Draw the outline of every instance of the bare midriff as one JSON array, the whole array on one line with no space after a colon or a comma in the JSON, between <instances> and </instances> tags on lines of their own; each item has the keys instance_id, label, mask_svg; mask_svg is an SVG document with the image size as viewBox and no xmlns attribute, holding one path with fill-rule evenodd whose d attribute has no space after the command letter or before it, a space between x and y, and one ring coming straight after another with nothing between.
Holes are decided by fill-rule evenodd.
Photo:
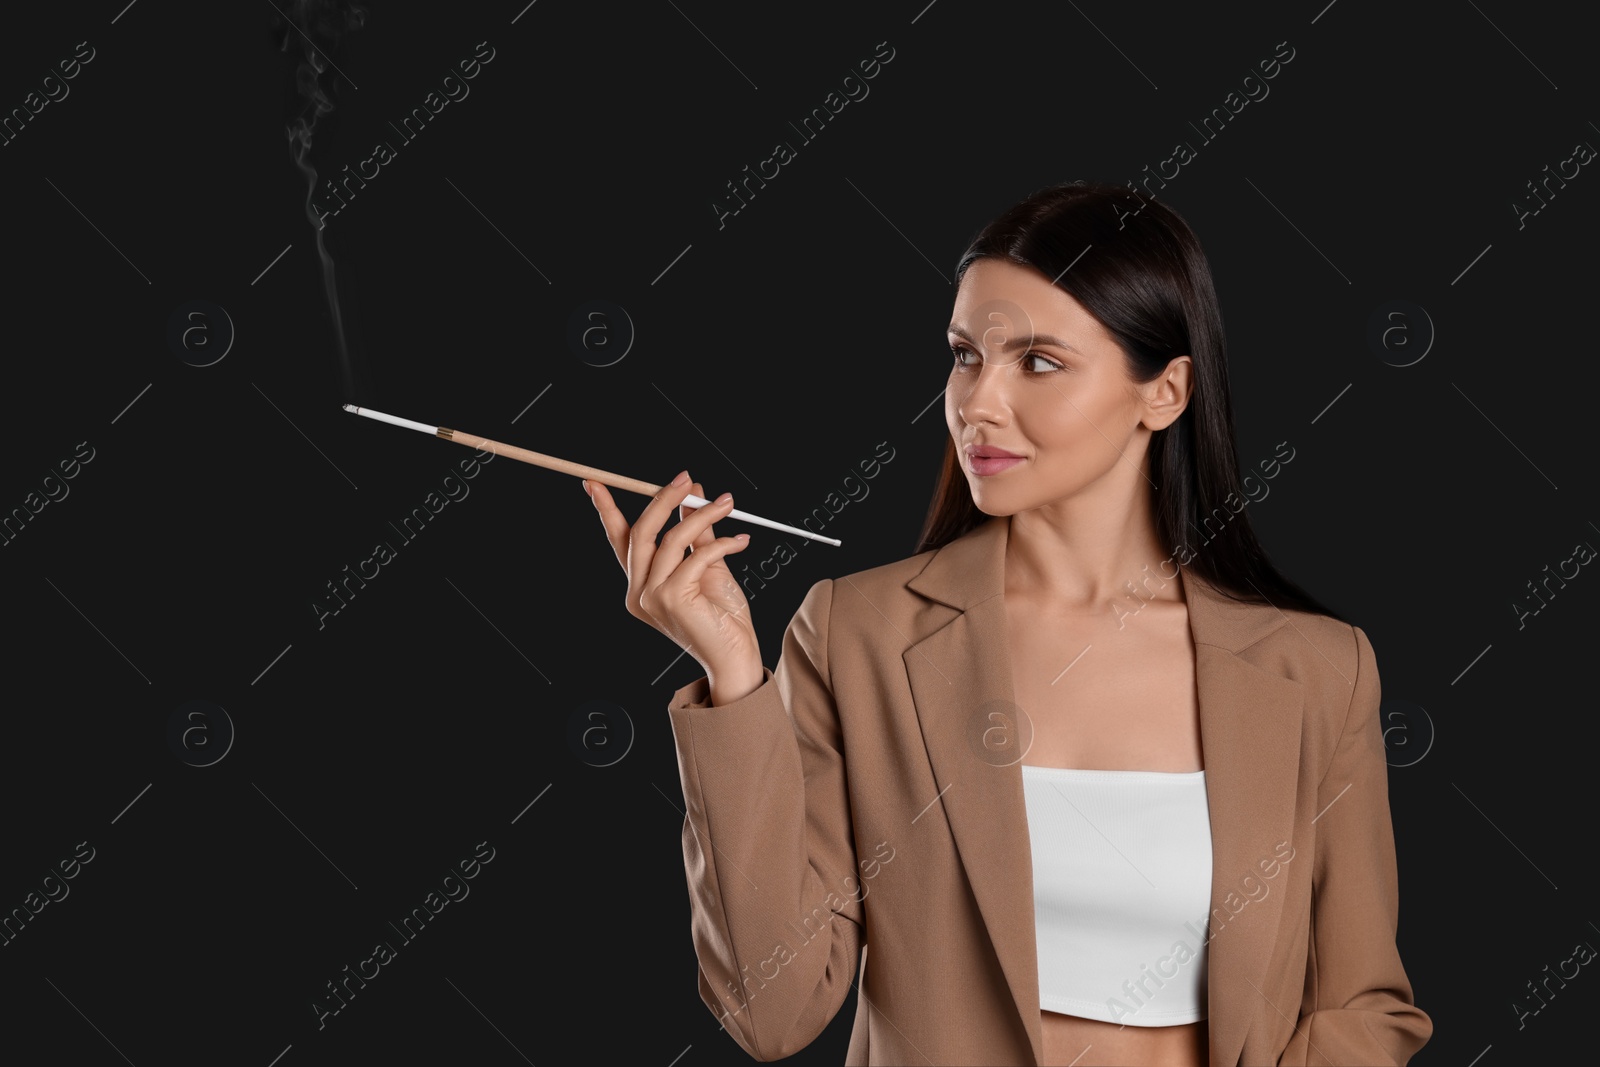
<instances>
[{"instance_id":1,"label":"bare midriff","mask_svg":"<svg viewBox=\"0 0 1600 1067\"><path fill-rule=\"evenodd\" d=\"M1208 1060L1208 1035L1206 1021L1158 1027L1141 1027L1095 1020L1042 1010L1043 1067L1155 1067L1206 1067Z\"/></svg>"}]
</instances>

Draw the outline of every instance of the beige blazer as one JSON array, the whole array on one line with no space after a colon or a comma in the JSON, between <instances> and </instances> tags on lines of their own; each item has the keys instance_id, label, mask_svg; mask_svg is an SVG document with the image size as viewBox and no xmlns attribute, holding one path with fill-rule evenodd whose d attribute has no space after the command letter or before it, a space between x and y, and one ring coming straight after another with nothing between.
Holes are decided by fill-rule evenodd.
<instances>
[{"instance_id":1,"label":"beige blazer","mask_svg":"<svg viewBox=\"0 0 1600 1067\"><path fill-rule=\"evenodd\" d=\"M779 661L758 689L735 703L712 708L704 676L676 691L668 705L687 810L682 838L702 999L734 1040L758 1061L784 1058L807 1046L829 1024L853 986L860 993L846 1064L1037 1064L1042 1055L1031 855L1018 747L1006 748L1015 715L1003 590L1009 517L997 517L940 549L812 586L785 632ZM1374 654L1363 631L1327 617L1233 602L1192 572L1181 570L1193 640L1213 859L1206 983L1210 1065L1404 1064L1432 1035L1397 953L1398 888Z\"/></svg>"}]
</instances>

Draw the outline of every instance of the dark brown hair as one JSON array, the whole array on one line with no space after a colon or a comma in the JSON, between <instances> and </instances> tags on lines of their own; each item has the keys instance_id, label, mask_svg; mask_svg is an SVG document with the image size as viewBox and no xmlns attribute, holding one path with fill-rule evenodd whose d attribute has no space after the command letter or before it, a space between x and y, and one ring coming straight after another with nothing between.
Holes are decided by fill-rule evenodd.
<instances>
[{"instance_id":1,"label":"dark brown hair","mask_svg":"<svg viewBox=\"0 0 1600 1067\"><path fill-rule=\"evenodd\" d=\"M1189 225L1172 209L1125 186L1077 182L1039 189L980 230L956 266L957 283L977 257L997 257L1035 270L1075 299L1116 338L1125 356L1130 378L1141 383L1153 380L1175 356L1188 354L1193 362L1193 392L1178 420L1152 434L1148 452L1153 514L1162 543L1173 548L1177 563L1238 600L1295 608L1348 622L1282 575L1267 558L1250 524L1238 461L1222 319L1209 263ZM976 507L953 440L947 438L942 468L916 552L942 547L991 518ZM1200 524L1221 519L1220 530L1208 537ZM1237 512L1224 504L1231 496L1240 502ZM1189 547L1190 536L1204 539L1198 548Z\"/></svg>"}]
</instances>

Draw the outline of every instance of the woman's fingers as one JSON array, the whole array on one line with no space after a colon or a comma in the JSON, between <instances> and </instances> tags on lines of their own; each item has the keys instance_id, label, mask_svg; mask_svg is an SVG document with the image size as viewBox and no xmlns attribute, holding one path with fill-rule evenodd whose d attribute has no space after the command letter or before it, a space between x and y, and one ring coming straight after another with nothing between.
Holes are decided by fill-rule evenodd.
<instances>
[{"instance_id":1,"label":"woman's fingers","mask_svg":"<svg viewBox=\"0 0 1600 1067\"><path fill-rule=\"evenodd\" d=\"M627 546L630 527L626 519L616 507L606 487L599 482L587 480L589 494L599 516L606 534L619 564L627 572Z\"/></svg>"},{"instance_id":2,"label":"woman's fingers","mask_svg":"<svg viewBox=\"0 0 1600 1067\"><path fill-rule=\"evenodd\" d=\"M748 541L717 537L712 523L732 510L732 494L723 494L726 499L696 508L681 503L688 494L703 495L702 485L695 481L682 486L664 485L631 526L616 505L606 485L590 480L585 483L614 553L629 580L628 606L645 611L642 598L655 591L677 572L684 586L697 585L707 568L727 554L741 550ZM657 535L667 512L676 504L680 522L657 543Z\"/></svg>"},{"instance_id":3,"label":"woman's fingers","mask_svg":"<svg viewBox=\"0 0 1600 1067\"><path fill-rule=\"evenodd\" d=\"M703 545L697 544L695 550L676 572L691 587L697 587L709 567L728 554L743 550L749 543L748 534L741 534L733 537L723 537ZM737 585L730 574L728 580L733 583L733 591L737 592Z\"/></svg>"},{"instance_id":4,"label":"woman's fingers","mask_svg":"<svg viewBox=\"0 0 1600 1067\"><path fill-rule=\"evenodd\" d=\"M627 549L627 571L630 581L631 595L636 603L646 585L645 576L650 573L653 561L657 554L657 538L672 508L678 505L690 491L690 482L685 471L679 476L684 479L681 485L666 484L654 495L631 528Z\"/></svg>"},{"instance_id":5,"label":"woman's fingers","mask_svg":"<svg viewBox=\"0 0 1600 1067\"><path fill-rule=\"evenodd\" d=\"M708 544L715 539L715 534L709 526L693 542L693 547L698 548L703 545ZM677 508L680 522L691 516L697 509L681 505ZM704 492L700 482L692 482L690 491L695 495L704 498Z\"/></svg>"},{"instance_id":6,"label":"woman's fingers","mask_svg":"<svg viewBox=\"0 0 1600 1067\"><path fill-rule=\"evenodd\" d=\"M682 501L692 492L703 497L700 483L691 482L685 473L682 484L662 486L631 526L613 501L607 487L590 480L585 484L613 549L627 576L626 608L632 616L646 622L694 655L704 665L745 660L755 649L755 640L741 589L722 561L725 556L747 548L749 536L717 537L712 528L713 521L730 513L733 503L731 494L701 507L686 507ZM680 521L657 542L657 537L671 509L677 508Z\"/></svg>"},{"instance_id":7,"label":"woman's fingers","mask_svg":"<svg viewBox=\"0 0 1600 1067\"><path fill-rule=\"evenodd\" d=\"M732 508L732 494L723 494L722 498L696 510L665 535L652 560L645 588L654 591L660 587L684 561L684 553L692 543L698 544L700 534L708 529L714 519L725 517Z\"/></svg>"}]
</instances>

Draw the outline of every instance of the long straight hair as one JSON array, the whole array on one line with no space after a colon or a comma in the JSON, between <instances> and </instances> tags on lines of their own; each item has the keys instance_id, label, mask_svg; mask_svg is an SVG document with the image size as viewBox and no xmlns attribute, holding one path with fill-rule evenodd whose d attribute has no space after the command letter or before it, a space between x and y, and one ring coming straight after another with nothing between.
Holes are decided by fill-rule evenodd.
<instances>
[{"instance_id":1,"label":"long straight hair","mask_svg":"<svg viewBox=\"0 0 1600 1067\"><path fill-rule=\"evenodd\" d=\"M1176 562L1238 601L1298 609L1348 622L1281 574L1266 556L1251 526L1238 461L1222 319L1209 263L1189 225L1171 208L1119 185L1077 182L1039 189L981 229L955 268L957 283L978 257L995 257L1034 269L1082 305L1120 344L1131 380L1145 384L1158 376L1175 356L1189 355L1194 368L1190 402L1176 421L1152 433L1148 451L1153 515L1162 544L1174 550ZM976 506L953 439L947 439L941 473L916 550L919 554L959 538L991 518ZM1208 539L1200 526L1220 519L1220 529ZM1205 541L1196 548L1189 541L1197 535Z\"/></svg>"}]
</instances>

